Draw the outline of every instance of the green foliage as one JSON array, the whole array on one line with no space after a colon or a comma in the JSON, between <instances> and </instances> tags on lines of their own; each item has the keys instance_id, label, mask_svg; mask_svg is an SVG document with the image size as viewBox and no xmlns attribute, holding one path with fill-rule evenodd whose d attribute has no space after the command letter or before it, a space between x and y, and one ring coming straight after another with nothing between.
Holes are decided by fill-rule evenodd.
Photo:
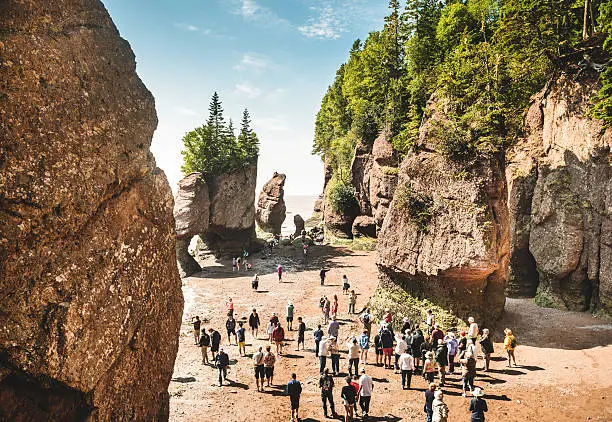
<instances>
[{"instance_id":1,"label":"green foliage","mask_svg":"<svg viewBox=\"0 0 612 422\"><path fill-rule=\"evenodd\" d=\"M183 159L182 172L186 175L193 172L201 172L206 177L212 177L235 169L247 164L256 164L259 151L259 142L257 137L250 127L250 117L248 111L244 111L239 137L235 135L232 121L226 124L220 99L215 91L209 106L209 116L205 124L187 133L182 139L184 148L181 152Z\"/></svg>"},{"instance_id":2,"label":"green foliage","mask_svg":"<svg viewBox=\"0 0 612 422\"><path fill-rule=\"evenodd\" d=\"M603 120L607 127L612 126L612 64L611 62L601 75L601 88L595 100L595 104L591 111L593 117ZM598 23L600 24L601 30L606 36L603 47L610 57L612 57L612 0L608 0L601 3L599 10L599 14Z\"/></svg>"},{"instance_id":3,"label":"green foliage","mask_svg":"<svg viewBox=\"0 0 612 422\"><path fill-rule=\"evenodd\" d=\"M327 191L327 199L329 204L336 213L346 213L356 209L358 206L353 186L343 181L333 177L328 184Z\"/></svg>"},{"instance_id":4,"label":"green foliage","mask_svg":"<svg viewBox=\"0 0 612 422\"><path fill-rule=\"evenodd\" d=\"M434 214L434 202L432 196L419 192L417 192L408 184L397 189L394 198L397 202L395 203L397 208L405 211L410 219L417 227L420 232L427 232L428 226Z\"/></svg>"}]
</instances>

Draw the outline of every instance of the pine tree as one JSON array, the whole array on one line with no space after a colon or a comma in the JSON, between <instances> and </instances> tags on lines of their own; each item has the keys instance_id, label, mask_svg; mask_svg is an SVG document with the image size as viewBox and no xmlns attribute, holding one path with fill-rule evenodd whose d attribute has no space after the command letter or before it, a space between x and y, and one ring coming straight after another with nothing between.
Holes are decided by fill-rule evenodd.
<instances>
[{"instance_id":1,"label":"pine tree","mask_svg":"<svg viewBox=\"0 0 612 422\"><path fill-rule=\"evenodd\" d=\"M251 128L251 118L247 108L244 109L241 124L240 132L237 139L239 154L243 157L244 161L251 164L256 163L259 152L259 141L257 136Z\"/></svg>"}]
</instances>

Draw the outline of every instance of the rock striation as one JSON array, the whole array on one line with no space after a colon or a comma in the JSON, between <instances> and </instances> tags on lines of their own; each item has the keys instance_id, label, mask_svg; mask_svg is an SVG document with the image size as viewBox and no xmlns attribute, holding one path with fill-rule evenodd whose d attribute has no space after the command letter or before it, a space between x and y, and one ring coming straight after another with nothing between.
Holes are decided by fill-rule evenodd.
<instances>
[{"instance_id":1,"label":"rock striation","mask_svg":"<svg viewBox=\"0 0 612 422\"><path fill-rule=\"evenodd\" d=\"M157 122L153 98L136 74L135 58L128 44L120 36L100 0L55 0L38 2L4 1L0 9L0 150L0 380L0 420L87 420L91 421L128 420L168 420L169 400L167 389L172 374L183 307L181 285L175 261L175 242L172 195L164 174L157 168L149 147Z\"/></svg>"},{"instance_id":2,"label":"rock striation","mask_svg":"<svg viewBox=\"0 0 612 422\"><path fill-rule=\"evenodd\" d=\"M585 74L577 80L564 74L555 78L534 98L525 118L525 137L508 151L507 172L511 229L511 250L509 294L516 296L533 296L537 290L536 303L573 310L602 310L608 313L612 311L612 157L612 128L604 129L602 122L588 118L589 103L599 88L596 77Z\"/></svg>"},{"instance_id":3,"label":"rock striation","mask_svg":"<svg viewBox=\"0 0 612 422\"><path fill-rule=\"evenodd\" d=\"M284 187L287 175L274 172L273 176L263 187L258 199L256 211L256 221L261 230L275 234L280 234L283 223L286 217L286 206L284 200Z\"/></svg>"},{"instance_id":4,"label":"rock striation","mask_svg":"<svg viewBox=\"0 0 612 422\"><path fill-rule=\"evenodd\" d=\"M378 263L382 288L391 290L399 286L413 297L424 298L462 318L473 315L482 322L490 322L498 318L504 308L507 277L509 238L503 156L474 159L470 162L455 162L435 151L436 133L432 128L446 119L441 106L431 100L426 115L430 117L421 126L418 152L409 152L400 166L398 183L394 196L378 237Z\"/></svg>"}]
</instances>

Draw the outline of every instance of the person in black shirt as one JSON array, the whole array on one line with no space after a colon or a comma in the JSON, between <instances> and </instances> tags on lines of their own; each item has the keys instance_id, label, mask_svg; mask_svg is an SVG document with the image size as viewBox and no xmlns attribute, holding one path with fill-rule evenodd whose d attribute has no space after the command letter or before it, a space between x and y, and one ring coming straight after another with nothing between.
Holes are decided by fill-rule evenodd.
<instances>
[{"instance_id":1,"label":"person in black shirt","mask_svg":"<svg viewBox=\"0 0 612 422\"><path fill-rule=\"evenodd\" d=\"M192 319L194 331L194 334L195 344L198 345L200 333L201 323L199 316L195 316L195 320L194 322L192 317Z\"/></svg>"},{"instance_id":2,"label":"person in black shirt","mask_svg":"<svg viewBox=\"0 0 612 422\"><path fill-rule=\"evenodd\" d=\"M209 362L207 352L208 352L208 348L210 345L210 337L206 332L206 330L202 330L202 333L199 340L199 347L201 347L202 359L202 363L204 364L208 364Z\"/></svg>"},{"instance_id":3,"label":"person in black shirt","mask_svg":"<svg viewBox=\"0 0 612 422\"><path fill-rule=\"evenodd\" d=\"M322 375L319 381L319 386L321 389L321 396L325 418L329 417L328 416L327 407L327 402L329 401L330 406L332 413L332 418L336 418L337 416L334 403L333 396L334 378L329 374L329 370L327 367L324 371L324 375Z\"/></svg>"},{"instance_id":4,"label":"person in black shirt","mask_svg":"<svg viewBox=\"0 0 612 422\"><path fill-rule=\"evenodd\" d=\"M302 350L304 350L305 334L306 326L304 322L303 321L302 317L298 317L298 326L297 330L298 332L297 343L297 347L296 351L299 351L300 342L302 345Z\"/></svg>"},{"instance_id":5,"label":"person in black shirt","mask_svg":"<svg viewBox=\"0 0 612 422\"><path fill-rule=\"evenodd\" d=\"M219 386L222 386L222 382L223 380L227 381L227 369L229 365L229 356L225 353L223 349L221 349L215 359L215 366L217 367L219 374Z\"/></svg>"},{"instance_id":6,"label":"person in black shirt","mask_svg":"<svg viewBox=\"0 0 612 422\"><path fill-rule=\"evenodd\" d=\"M238 342L236 332L236 322L233 316L229 316L228 320L226 322L226 328L228 339L228 344L231 345L231 335L234 335L237 346Z\"/></svg>"},{"instance_id":7,"label":"person in black shirt","mask_svg":"<svg viewBox=\"0 0 612 422\"><path fill-rule=\"evenodd\" d=\"M320 342L322 339L324 334L321 328L321 325L318 325L317 331L316 329L313 334L315 342L315 356L318 357L319 355L319 346Z\"/></svg>"},{"instance_id":8,"label":"person in black shirt","mask_svg":"<svg viewBox=\"0 0 612 422\"><path fill-rule=\"evenodd\" d=\"M419 324L415 324L414 331L411 341L411 348L412 348L415 366L415 371L418 371L420 361L422 357L421 348L422 343L423 344L424 340L424 336L422 331L419 326Z\"/></svg>"},{"instance_id":9,"label":"person in black shirt","mask_svg":"<svg viewBox=\"0 0 612 422\"><path fill-rule=\"evenodd\" d=\"M356 404L357 391L356 391L354 386L351 383L352 380L351 377L346 377L346 385L342 387L341 394L345 410L345 422L353 419L353 410Z\"/></svg>"},{"instance_id":10,"label":"person in black shirt","mask_svg":"<svg viewBox=\"0 0 612 422\"><path fill-rule=\"evenodd\" d=\"M219 351L219 347L221 342L221 337L220 333L212 328L209 329L211 340L211 353L213 361L215 360L215 354Z\"/></svg>"},{"instance_id":11,"label":"person in black shirt","mask_svg":"<svg viewBox=\"0 0 612 422\"><path fill-rule=\"evenodd\" d=\"M488 411L488 407L486 401L481 397L485 395L484 394L483 390L479 388L475 388L472 394L474 397L470 400L469 411L473 413L471 413L471 422L485 422L485 417L484 413Z\"/></svg>"},{"instance_id":12,"label":"person in black shirt","mask_svg":"<svg viewBox=\"0 0 612 422\"><path fill-rule=\"evenodd\" d=\"M320 271L320 284L323 285L324 285L325 278L326 276L326 272L330 271L328 270L330 269L326 269L322 268Z\"/></svg>"},{"instance_id":13,"label":"person in black shirt","mask_svg":"<svg viewBox=\"0 0 612 422\"><path fill-rule=\"evenodd\" d=\"M252 313L249 317L249 326L251 329L253 338L257 338L258 334L258 328L261 324L259 317L259 316L254 308Z\"/></svg>"},{"instance_id":14,"label":"person in black shirt","mask_svg":"<svg viewBox=\"0 0 612 422\"><path fill-rule=\"evenodd\" d=\"M291 417L291 421L300 420L299 415L299 402L302 389L301 383L296 379L297 375L293 372L292 378L287 384L286 391L290 398L292 415ZM295 414L295 420L294 418Z\"/></svg>"},{"instance_id":15,"label":"person in black shirt","mask_svg":"<svg viewBox=\"0 0 612 422\"><path fill-rule=\"evenodd\" d=\"M389 329L388 325L385 325L382 331L380 336L380 340L382 347L384 358L384 367L391 369L391 357L393 353L393 344L394 340L393 333Z\"/></svg>"},{"instance_id":16,"label":"person in black shirt","mask_svg":"<svg viewBox=\"0 0 612 422\"><path fill-rule=\"evenodd\" d=\"M425 400L424 411L427 415L426 422L431 422L433 417L433 407L432 405L435 398L435 391L437 387L435 383L430 383L427 390L425 392Z\"/></svg>"}]
</instances>

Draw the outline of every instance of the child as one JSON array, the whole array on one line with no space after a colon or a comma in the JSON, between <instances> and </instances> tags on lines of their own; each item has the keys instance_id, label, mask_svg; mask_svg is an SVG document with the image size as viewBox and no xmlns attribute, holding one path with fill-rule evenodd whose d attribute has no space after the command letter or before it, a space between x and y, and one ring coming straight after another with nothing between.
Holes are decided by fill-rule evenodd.
<instances>
[{"instance_id":1,"label":"child","mask_svg":"<svg viewBox=\"0 0 612 422\"><path fill-rule=\"evenodd\" d=\"M239 322L239 328L236 333L237 334L237 338L240 356L246 356L245 345L245 329L243 326L243 322Z\"/></svg>"}]
</instances>

